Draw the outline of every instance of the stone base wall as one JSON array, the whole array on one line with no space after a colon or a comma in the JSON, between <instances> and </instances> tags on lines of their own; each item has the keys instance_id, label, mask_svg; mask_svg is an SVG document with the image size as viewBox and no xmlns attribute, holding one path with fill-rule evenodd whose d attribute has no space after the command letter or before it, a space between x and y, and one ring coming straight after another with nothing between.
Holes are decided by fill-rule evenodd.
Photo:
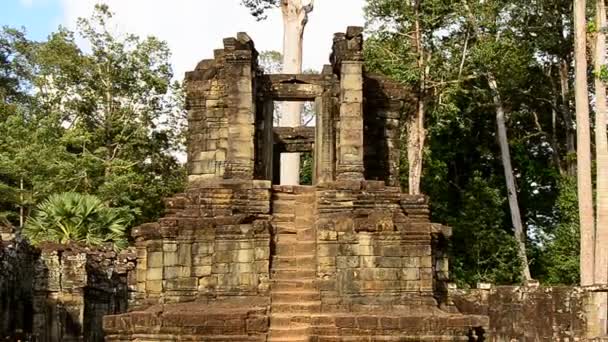
<instances>
[{"instance_id":1,"label":"stone base wall","mask_svg":"<svg viewBox=\"0 0 608 342\"><path fill-rule=\"evenodd\" d=\"M589 297L588 293L578 287L539 287L500 286L487 289L473 289L467 290L449 289L449 299L456 309L465 314L485 315L489 317L489 327L487 333L487 341L505 342L516 341L577 341L586 340L587 326L585 315L585 307Z\"/></svg>"},{"instance_id":2,"label":"stone base wall","mask_svg":"<svg viewBox=\"0 0 608 342\"><path fill-rule=\"evenodd\" d=\"M318 261L317 274L323 307L330 311L360 311L402 309L417 306L437 306L434 297L434 270L431 243L431 228L426 200L423 196L410 196L401 193L399 188L385 186L383 181L346 181L319 186L317 192L317 249Z\"/></svg>"},{"instance_id":3,"label":"stone base wall","mask_svg":"<svg viewBox=\"0 0 608 342\"><path fill-rule=\"evenodd\" d=\"M213 183L203 183L191 186L187 192L175 196L167 200L167 215L155 223L142 225L134 230L138 259L135 281L136 292L131 304L135 307L149 305L212 299L235 296L267 296L269 284L270 234L270 182L260 181L226 182L220 180Z\"/></svg>"},{"instance_id":4,"label":"stone base wall","mask_svg":"<svg viewBox=\"0 0 608 342\"><path fill-rule=\"evenodd\" d=\"M126 312L129 290L127 284L128 271L134 268L135 255L126 251L120 254L107 250L94 250L74 245L44 245L37 249L31 247L24 243L4 243L0 253L0 301L1 305L0 328L0 336L16 340L33 339L40 342L69 341L103 341L102 319L104 315Z\"/></svg>"},{"instance_id":5,"label":"stone base wall","mask_svg":"<svg viewBox=\"0 0 608 342\"><path fill-rule=\"evenodd\" d=\"M0 339L13 338L32 332L33 293L34 271L34 262L37 257L37 252L24 242L18 243L14 241L4 241L0 240Z\"/></svg>"}]
</instances>

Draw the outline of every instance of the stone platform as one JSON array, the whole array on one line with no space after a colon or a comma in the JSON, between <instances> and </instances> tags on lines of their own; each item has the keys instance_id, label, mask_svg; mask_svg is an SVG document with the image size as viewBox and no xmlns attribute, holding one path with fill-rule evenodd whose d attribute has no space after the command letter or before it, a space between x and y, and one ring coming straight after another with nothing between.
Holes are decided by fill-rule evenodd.
<instances>
[{"instance_id":1,"label":"stone platform","mask_svg":"<svg viewBox=\"0 0 608 342\"><path fill-rule=\"evenodd\" d=\"M258 65L254 43L245 33L224 40L224 48L214 51L214 59L203 60L186 77L188 120L188 161L189 183L186 191L166 200L166 215L157 222L134 228L137 267L130 279L131 290L130 313L105 318L106 341L423 341L483 340L482 331L488 326L486 317L439 311L447 296L448 266L445 248L451 229L430 221L427 197L403 193L399 186L399 163L403 145L400 139L400 120L411 97L405 88L383 76L364 71L362 27L352 27L334 36L330 62L319 75L266 75ZM312 187L279 185L280 153L311 152L313 156ZM274 127L274 101L315 101L315 127Z\"/></svg>"},{"instance_id":2,"label":"stone platform","mask_svg":"<svg viewBox=\"0 0 608 342\"><path fill-rule=\"evenodd\" d=\"M433 249L434 229L429 220L424 197L407 195L378 181L342 181L313 187L297 186L270 186L270 182L256 181L193 186L189 191L167 200L168 214L156 224L142 225L134 233L137 238L138 262L133 304L141 308L129 313L104 318L106 341L438 341L475 341L488 326L488 317L445 312L439 309L436 289L442 285L434 276L443 261Z\"/></svg>"}]
</instances>

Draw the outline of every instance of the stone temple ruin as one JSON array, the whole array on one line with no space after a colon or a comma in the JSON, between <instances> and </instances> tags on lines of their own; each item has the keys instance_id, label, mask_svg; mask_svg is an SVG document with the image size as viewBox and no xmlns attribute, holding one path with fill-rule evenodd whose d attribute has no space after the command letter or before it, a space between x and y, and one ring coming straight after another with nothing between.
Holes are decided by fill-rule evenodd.
<instances>
[{"instance_id":1,"label":"stone temple ruin","mask_svg":"<svg viewBox=\"0 0 608 342\"><path fill-rule=\"evenodd\" d=\"M400 192L398 165L402 149L399 139L400 120L410 112L408 90L382 76L363 70L361 28L351 27L344 33L335 34L331 62L320 75L265 75L257 64L257 53L250 38L244 33L226 39L212 60L204 60L186 76L189 131L188 156L189 181L186 191L166 200L166 215L157 222L134 228L135 245L119 253L107 249L48 243L35 248L0 231L0 340L55 342L64 341L119 342L136 341L451 341L596 341L597 319L588 316L595 290L579 287L483 286L473 289L459 289L449 282L446 247L450 228L430 222L427 198ZM313 186L278 186L280 152L308 152L313 154ZM273 127L273 101L314 101L316 109L315 127Z\"/></svg>"},{"instance_id":2,"label":"stone temple ruin","mask_svg":"<svg viewBox=\"0 0 608 342\"><path fill-rule=\"evenodd\" d=\"M328 341L380 339L384 341L423 340L427 341L482 340L488 317L443 311L439 307L446 300L447 260L442 250L450 229L430 222L426 197L403 194L399 186L399 119L409 99L406 89L382 76L364 72L362 56L362 28L349 27L346 33L335 34L331 62L320 75L265 75L257 65L257 54L252 41L245 33L224 40L224 48L214 52L214 59L201 61L195 70L186 74L189 133L188 156L189 183L187 191L166 200L168 211L164 219L136 228L137 265L131 306L142 308L129 313L104 317L105 341ZM276 186L281 152L313 152L313 186ZM315 101L316 127L273 127L273 101Z\"/></svg>"}]
</instances>

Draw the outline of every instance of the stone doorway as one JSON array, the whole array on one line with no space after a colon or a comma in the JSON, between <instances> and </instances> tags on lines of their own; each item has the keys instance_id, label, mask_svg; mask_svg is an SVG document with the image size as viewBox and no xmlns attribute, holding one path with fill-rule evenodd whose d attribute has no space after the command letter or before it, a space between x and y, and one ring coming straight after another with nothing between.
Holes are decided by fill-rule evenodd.
<instances>
[{"instance_id":1,"label":"stone doorway","mask_svg":"<svg viewBox=\"0 0 608 342\"><path fill-rule=\"evenodd\" d=\"M286 110L288 105L297 101L273 101L273 143L271 144L273 147L273 175L272 179L273 185L277 185L281 184L281 166L282 156L292 154L298 154L300 159L299 177L300 185L313 185L314 162L315 150L315 126L316 112L315 103L311 101L299 101L302 105L302 119L299 126L295 127L281 127L279 123L280 118Z\"/></svg>"}]
</instances>

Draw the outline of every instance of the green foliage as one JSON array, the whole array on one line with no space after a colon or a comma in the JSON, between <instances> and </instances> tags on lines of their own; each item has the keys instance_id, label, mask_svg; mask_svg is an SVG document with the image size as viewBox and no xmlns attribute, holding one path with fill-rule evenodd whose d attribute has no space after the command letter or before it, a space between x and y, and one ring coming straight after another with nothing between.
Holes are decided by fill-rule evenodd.
<instances>
[{"instance_id":1,"label":"green foliage","mask_svg":"<svg viewBox=\"0 0 608 342\"><path fill-rule=\"evenodd\" d=\"M35 206L50 195L65 192L76 192L94 194L106 205L116 208L128 207L133 215L127 226L155 219L162 214L162 198L179 191L185 183L185 171L174 155L183 151L186 116L182 85L171 81L173 75L169 61L170 53L166 43L153 37L142 39L134 35L114 36L109 30L112 15L107 7L99 4L90 19L80 19L76 33L61 27L44 42L29 42L21 32L6 29L0 38L0 59L11 63L0 63L0 88L7 99L0 106L0 192L0 208L4 224L18 226L28 217ZM88 53L78 47L77 39L89 46Z\"/></svg>"},{"instance_id":2,"label":"green foliage","mask_svg":"<svg viewBox=\"0 0 608 342\"><path fill-rule=\"evenodd\" d=\"M126 247L127 241L125 233L127 228L135 218L128 208L110 208L94 195L67 192L53 195L38 205L33 216L28 219L23 233L34 245L43 242L51 242L62 243L77 242L95 246L111 243L117 249Z\"/></svg>"},{"instance_id":3,"label":"green foliage","mask_svg":"<svg viewBox=\"0 0 608 342\"><path fill-rule=\"evenodd\" d=\"M576 179L571 177L564 177L559 184L560 190L560 194L557 200L556 205L557 213L559 222L554 231L550 233L545 244L547 247L542 256L545 269L543 281L550 284L575 285L579 283L580 241L577 196Z\"/></svg>"},{"instance_id":4,"label":"green foliage","mask_svg":"<svg viewBox=\"0 0 608 342\"><path fill-rule=\"evenodd\" d=\"M267 18L266 11L270 9L278 7L280 4L280 0L241 0L241 4L250 10L252 15L258 20L263 20Z\"/></svg>"},{"instance_id":5,"label":"green foliage","mask_svg":"<svg viewBox=\"0 0 608 342\"><path fill-rule=\"evenodd\" d=\"M519 281L520 267L516 242L512 234L504 229L505 213L503 207L505 198L501 191L489 185L487 181L478 173L474 173L469 186L462 194L461 212L456 216L448 219L448 223L455 227L452 243L453 258L452 259L454 276L462 285L480 282L490 282L498 284L511 284Z\"/></svg>"},{"instance_id":6,"label":"green foliage","mask_svg":"<svg viewBox=\"0 0 608 342\"><path fill-rule=\"evenodd\" d=\"M423 85L422 97L426 110L427 146L424 154L422 190L430 196L433 220L453 226L451 258L453 279L463 285L484 281L511 283L519 281L519 261L513 236L502 165L496 137L496 124L492 93L484 76L491 71L496 78L507 115L509 142L524 226L527 230L527 246L533 277L552 283L573 281L577 262L573 257L579 253L572 248L567 254L563 249L576 238L569 212L562 208L564 198L568 198L569 189L561 183L560 164L568 165L573 156L566 148L565 126L571 99L561 99L559 72L561 64L570 65L572 52L571 1L476 0L456 1L433 0L414 2L391 0L368 0L365 8L368 36L364 51L368 70L383 72L398 81L415 89ZM419 22L426 69L421 71L421 49L416 45L415 22ZM401 184L407 184L407 156L401 156ZM571 72L567 75L566 84L572 84ZM481 29L475 32L473 22ZM468 4L472 17L464 5Z\"/></svg>"},{"instance_id":7,"label":"green foliage","mask_svg":"<svg viewBox=\"0 0 608 342\"><path fill-rule=\"evenodd\" d=\"M313 169L313 157L312 153L300 153L300 169L299 180L301 185L312 185Z\"/></svg>"}]
</instances>

